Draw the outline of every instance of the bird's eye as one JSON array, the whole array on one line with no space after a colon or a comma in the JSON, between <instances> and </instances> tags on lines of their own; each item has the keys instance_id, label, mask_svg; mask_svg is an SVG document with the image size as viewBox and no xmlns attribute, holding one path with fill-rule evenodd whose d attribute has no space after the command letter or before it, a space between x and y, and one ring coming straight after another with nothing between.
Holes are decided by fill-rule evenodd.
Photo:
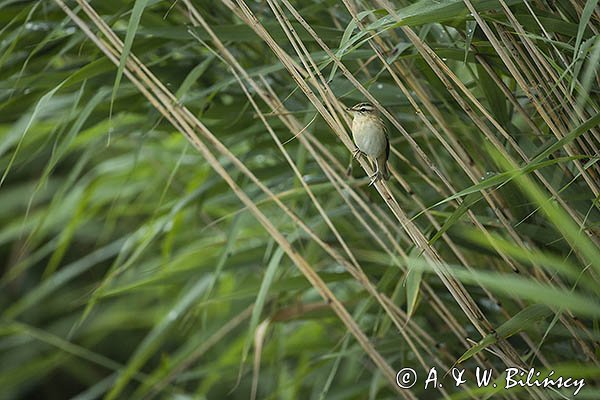
<instances>
[{"instance_id":1,"label":"bird's eye","mask_svg":"<svg viewBox=\"0 0 600 400\"><path fill-rule=\"evenodd\" d=\"M367 111L366 108L362 108L358 111L362 112L366 112Z\"/></svg>"}]
</instances>

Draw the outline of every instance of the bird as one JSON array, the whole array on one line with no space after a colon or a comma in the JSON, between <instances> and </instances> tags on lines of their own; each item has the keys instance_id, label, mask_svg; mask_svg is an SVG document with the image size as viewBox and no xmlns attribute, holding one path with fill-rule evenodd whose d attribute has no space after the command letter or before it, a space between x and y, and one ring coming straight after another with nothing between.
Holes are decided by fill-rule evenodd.
<instances>
[{"instance_id":1,"label":"bird","mask_svg":"<svg viewBox=\"0 0 600 400\"><path fill-rule=\"evenodd\" d=\"M351 129L354 142L357 147L353 152L353 159L356 159L360 154L365 155L373 161L375 172L370 177L371 180L369 186L379 180L383 179L388 180L390 176L389 170L387 164L390 150L389 139L386 131L386 127L379 114L378 110L369 102L362 102L346 109L353 117Z\"/></svg>"}]
</instances>

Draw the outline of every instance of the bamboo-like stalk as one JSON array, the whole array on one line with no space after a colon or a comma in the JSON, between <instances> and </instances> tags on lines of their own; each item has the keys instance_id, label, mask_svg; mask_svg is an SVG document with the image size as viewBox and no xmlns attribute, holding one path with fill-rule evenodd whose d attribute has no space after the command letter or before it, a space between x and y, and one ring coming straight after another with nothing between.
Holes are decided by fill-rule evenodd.
<instances>
[{"instance_id":1,"label":"bamboo-like stalk","mask_svg":"<svg viewBox=\"0 0 600 400\"><path fill-rule=\"evenodd\" d=\"M361 14L363 2L348 0L329 14L340 31L347 17L354 19L343 34L346 40L353 26L359 29L357 46L368 45L370 50L356 49L366 57L358 61L336 52L335 44L315 32L313 18L294 2L272 0L256 5L240 0L221 0L241 29L249 28L259 36L240 43L224 41L215 33L219 28L189 0L174 4L176 22L189 21L203 31L188 30L200 44L192 41L184 48L208 54L227 83L201 89L212 98L226 88L222 102L229 103L230 94L237 95L236 104L245 103L237 118L253 113L253 128L261 129L260 142L269 146L269 155L258 157L253 143L247 156L236 154L248 144L241 141L228 147L170 92L169 85L149 70L156 63L144 63L133 54L123 55L123 43L86 0L76 0L83 18L61 0L54 0L113 63L125 62L124 74L155 109L196 148L218 176L210 181L231 188L224 198L239 198L243 207L208 223L212 226L246 212L254 216L261 236L268 234L267 258L273 244L281 247L310 283L308 293L318 292L325 301L308 304L331 309L363 349L377 366L373 384L379 372L394 389L392 355L378 352L378 338L397 340L425 370L429 362L447 369L459 355L452 352L470 348L474 342L467 336L486 335L520 308L532 305L525 296L503 297L477 281L468 286L453 277L449 264L470 270L477 277L478 267L503 272L508 266L531 282L565 293L576 290L596 292L598 265L589 246L600 242L589 216L597 216L598 203L593 201L587 213L583 202L562 192L575 187L593 195L598 158L583 162L579 153L592 154L598 148L595 128L569 142L570 154L580 156L541 164L545 170L531 169L530 140L520 140L486 104L487 90L482 97L472 62L461 66L441 58L425 34L440 33L438 24L421 31L390 23L376 30L359 20L361 15L377 23L382 12ZM513 107L510 122L526 122L539 137L532 140L540 148L580 126L597 107L592 98L585 104L569 91L569 82L579 91L578 77L569 75L568 56L551 45L539 47L536 37L520 38L525 32L503 1L501 22L479 14L494 39L493 52L505 46L506 62L497 70L496 59L473 55ZM357 97L356 92L377 105L399 132L392 138L393 180L367 188L362 180L349 179L341 160L355 147L348 134L349 117L344 111L346 95ZM494 162L509 170L528 172L510 179L531 203L515 203L505 188L481 190L484 199L462 211L462 200L453 196L465 182L477 184L487 165ZM429 307L426 323L407 314L397 300L412 259L415 247L437 273L420 282L419 308ZM550 230L563 234L547 248L567 249L566 258L581 260L582 276L544 265L547 250L541 238L528 234L534 220L546 217L553 225ZM598 364L591 331L568 310L559 309L549 329L559 320L589 364ZM390 113L370 94L369 86L382 78L388 80L387 95L396 90L409 114ZM97 300L118 292L107 291L114 278L131 269L131 261L110 270L97 285L83 314L85 318ZM546 336L535 342L537 331L516 333L526 342L530 359L550 368L557 358L539 352ZM500 337L498 344L486 349L510 366L525 366L514 348ZM264 73L246 67L245 51L271 51ZM417 50L409 55L387 56L403 31ZM343 273L343 282L329 288L317 272L321 266ZM354 301L344 302L332 288L355 290L362 296L355 316L350 314ZM258 161L266 158L281 165L292 179L284 183ZM457 345L449 351L435 351L438 327ZM116 396L131 377L135 362L127 365L109 396ZM449 109L466 119L465 129L477 136L472 140L455 127L459 119L441 112ZM468 150L483 137L490 141L489 153L470 155ZM492 369L499 364L480 351L470 362ZM467 243L455 227L471 226L484 240L467 237ZM189 92L199 66L188 75L178 93ZM432 67L421 75L407 60L415 58ZM362 317L375 318L376 336L360 325ZM457 39L454 29L442 27L441 44ZM344 144L345 148L319 140L323 130ZM394 22L395 12L389 1L375 1L390 13L384 20ZM501 73L507 62L518 74L513 82ZM222 260L226 260L237 233L235 223ZM298 104L307 104L310 113L302 123ZM552 122L551 135L543 134L544 115ZM299 231L295 243L284 235L290 227ZM135 395L141 398L150 390L143 380ZM542 197L555 204L560 216L552 215ZM362 159L358 163L369 174L372 167ZM256 395L258 365L251 385ZM580 15L584 3L571 0ZM427 207L439 198L444 208ZM455 225L433 241L431 235ZM545 399L545 394L534 390L530 396ZM60 247L52 257L52 264L62 255ZM290 148L297 143L298 157L296 161ZM312 264L308 263L317 252L323 257ZM223 265L220 260L215 275L216 283ZM326 69L333 64L331 78L327 79ZM306 159L310 178L303 176ZM363 245L353 246L360 233ZM559 267L575 267L567 260ZM438 387L438 393L447 398L449 394ZM290 140L280 139L281 133L292 136ZM218 112L228 107L215 103ZM172 375L158 383L168 384ZM293 189L275 189L291 184ZM524 92L531 105L524 104ZM404 129L414 122L416 129ZM542 32L548 39L554 33Z\"/></svg>"},{"instance_id":2,"label":"bamboo-like stalk","mask_svg":"<svg viewBox=\"0 0 600 400\"><path fill-rule=\"evenodd\" d=\"M432 50L407 28L402 29L417 46L423 56L431 57L431 60L436 62L429 65L436 70L439 66L456 83L460 82L435 54ZM533 171L536 176L560 203L582 230L585 224L576 213L568 206L557 192L539 171ZM573 319L569 316L561 315L561 321L565 327L569 330L584 352L589 357L596 363L599 362L591 350L584 342L578 334L572 329ZM514 240L522 246L526 244L520 237L504 216L500 215L499 217L503 224ZM552 279L544 272L540 266L536 266L536 276L543 278L541 280L547 283L558 282L559 286L564 287L561 283L560 279ZM518 145L512 141L508 141L526 163L530 162L530 159L523 153ZM391 15L395 15L395 12L389 4L384 0L377 0ZM482 122L478 124L484 133L489 131ZM474 116L469 106L463 106L466 112ZM591 232L586 230L591 240L597 239ZM497 141L494 146L499 149L504 149ZM484 109L475 99L473 102L478 105L478 109ZM470 93L467 89L462 86L463 93ZM485 118L494 120L488 112ZM486 136L492 140L493 135L487 133ZM504 132L504 138L509 137L508 133ZM443 80L445 78L438 73L438 77ZM504 152L504 156L510 158L508 154ZM499 127L497 122L494 126Z\"/></svg>"},{"instance_id":3,"label":"bamboo-like stalk","mask_svg":"<svg viewBox=\"0 0 600 400\"><path fill-rule=\"evenodd\" d=\"M501 45L489 26L480 15L469 0L464 0L465 4L475 19L490 41L494 48L514 77L522 89L530 98L536 106L537 110L547 124L558 139L564 137L564 133L556 125L557 118L552 118L545 112L546 108L537 102L535 97L529 89L529 87L522 77L520 71L515 65L505 50L505 47ZM593 194L597 197L600 193L600 189L597 183L593 181L589 175L584 172L581 165L576 161L574 161L575 166L582 175ZM576 152L570 144L564 148L571 157ZM551 70L548 66L545 71ZM547 65L544 61L542 65ZM538 51L534 51L536 55Z\"/></svg>"},{"instance_id":4,"label":"bamboo-like stalk","mask_svg":"<svg viewBox=\"0 0 600 400\"><path fill-rule=\"evenodd\" d=\"M197 131L222 153L227 156L263 189L281 207L285 206L245 168L233 154L214 137L211 132L184 107L177 104L173 96L160 82L134 55L130 55L126 61L125 74L157 109L180 131L202 155L213 168L227 183L238 197L283 249L313 286L327 302L377 366L393 388L404 398L413 399L414 395L408 390L400 390L396 384L396 374L374 347L343 305L318 275L282 234L238 185L221 165L207 146L196 135ZM54 0L58 5L113 62L118 65L123 45L106 24L99 17L88 3L82 0L78 0L78 3L101 31L111 40L109 44L96 37L86 24L78 17L60 0ZM107 398L112 398L120 392L127 380L127 376L120 376Z\"/></svg>"},{"instance_id":5,"label":"bamboo-like stalk","mask_svg":"<svg viewBox=\"0 0 600 400\"><path fill-rule=\"evenodd\" d=\"M489 330L489 324L460 282L456 281L444 268L441 259L435 250L428 246L427 242L422 234L404 214L384 183L378 183L376 187L392 211L411 238L433 264L435 270L475 327L483 333L482 327L487 325ZM336 132L339 128L326 110L295 69L285 61L289 58L286 54L272 38L252 12L244 3L238 1L237 5L242 12L247 24L263 39L288 68L288 70L298 85L336 133L342 140L346 139L343 134ZM508 344L504 342L499 345L505 355L507 364L515 363L519 365L518 357ZM237 10L230 1L224 0L225 4L233 11ZM371 100L372 96L365 92L365 96ZM348 147L352 148L346 143Z\"/></svg>"},{"instance_id":6,"label":"bamboo-like stalk","mask_svg":"<svg viewBox=\"0 0 600 400\"><path fill-rule=\"evenodd\" d=\"M421 358L410 338L405 334L412 331L404 328L409 321L406 315L399 321L395 315L404 315L390 300L376 290L362 271L356 260L352 259L352 265L342 259L337 254L336 258L354 275L357 280L383 307L387 314L392 320L409 345L414 351L423 367L427 368L425 361ZM268 103L276 99L275 93L271 92L267 95L255 81L249 76L223 44L189 1L183 0L188 11L196 23L200 24L209 34L219 50L228 61L233 72L237 77L236 68L243 76L245 81L250 83L254 92L259 93L264 101ZM238 79L240 84L254 108L273 138L293 169L296 169L293 163L254 101L239 78ZM337 184L331 179L340 194L345 190L355 196L353 192L336 173ZM307 148L314 156L314 151L302 135L298 138ZM289 112L282 112L279 117L284 121L293 120ZM296 170L296 175L310 196L310 189L303 181L299 174ZM371 229L358 213L354 214L366 229ZM285 110L280 102L271 106L273 110ZM314 157L327 172L327 167L319 158ZM368 207L364 202L360 204L364 210L368 212ZM298 129L298 122L295 127L290 127L291 132ZM327 219L325 212L320 210L321 215ZM338 184L345 185L343 189L338 188ZM429 350L421 342L423 350ZM311 197L317 206L316 198ZM264 86L268 86L267 82L263 81ZM440 360L439 365L445 365ZM329 173L334 172L329 169ZM412 327L417 327L411 323Z\"/></svg>"}]
</instances>

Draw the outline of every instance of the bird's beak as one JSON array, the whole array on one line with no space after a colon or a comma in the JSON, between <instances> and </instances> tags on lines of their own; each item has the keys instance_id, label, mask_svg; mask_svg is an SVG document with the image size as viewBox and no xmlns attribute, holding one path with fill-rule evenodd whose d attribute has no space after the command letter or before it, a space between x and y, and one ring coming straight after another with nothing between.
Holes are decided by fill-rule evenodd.
<instances>
[{"instance_id":1,"label":"bird's beak","mask_svg":"<svg viewBox=\"0 0 600 400\"><path fill-rule=\"evenodd\" d=\"M352 112L352 110L353 112L352 107L346 107L345 110L349 112Z\"/></svg>"}]
</instances>

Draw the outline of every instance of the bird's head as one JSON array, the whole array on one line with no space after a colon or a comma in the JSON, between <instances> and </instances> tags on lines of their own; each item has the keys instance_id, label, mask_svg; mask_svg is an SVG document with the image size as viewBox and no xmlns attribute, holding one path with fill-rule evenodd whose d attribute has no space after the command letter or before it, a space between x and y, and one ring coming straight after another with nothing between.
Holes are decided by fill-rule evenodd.
<instances>
[{"instance_id":1,"label":"bird's head","mask_svg":"<svg viewBox=\"0 0 600 400\"><path fill-rule=\"evenodd\" d=\"M346 108L346 110L355 116L360 116L377 115L378 111L377 110L371 103L367 102L363 102L355 105L351 107Z\"/></svg>"}]
</instances>

